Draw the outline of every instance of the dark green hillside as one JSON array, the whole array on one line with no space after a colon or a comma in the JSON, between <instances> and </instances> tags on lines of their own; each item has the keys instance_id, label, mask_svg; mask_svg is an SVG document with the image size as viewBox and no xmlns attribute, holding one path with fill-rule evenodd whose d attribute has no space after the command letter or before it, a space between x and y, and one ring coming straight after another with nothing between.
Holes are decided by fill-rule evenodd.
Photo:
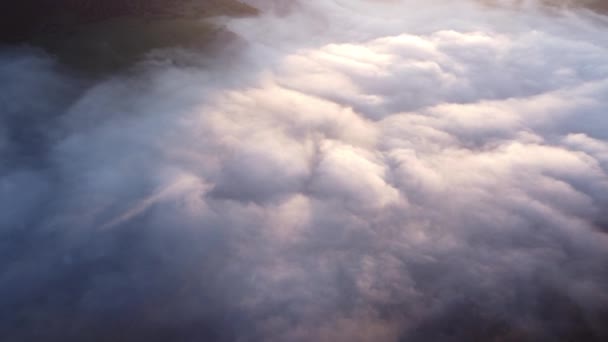
<instances>
[{"instance_id":1,"label":"dark green hillside","mask_svg":"<svg viewBox=\"0 0 608 342\"><path fill-rule=\"evenodd\" d=\"M93 72L114 70L131 64L153 49L173 47L201 47L217 37L220 30L202 19L215 16L247 16L256 14L257 10L236 0L34 0L21 0L13 3L1 2L0 7L0 18L3 28L0 32L0 44L26 44L42 47L66 64L79 69Z\"/></svg>"}]
</instances>

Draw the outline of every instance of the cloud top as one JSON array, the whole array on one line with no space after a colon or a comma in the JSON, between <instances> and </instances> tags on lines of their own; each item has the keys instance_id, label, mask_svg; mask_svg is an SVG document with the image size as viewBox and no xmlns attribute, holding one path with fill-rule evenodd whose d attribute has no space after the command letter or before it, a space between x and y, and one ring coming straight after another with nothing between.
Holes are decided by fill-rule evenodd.
<instances>
[{"instance_id":1,"label":"cloud top","mask_svg":"<svg viewBox=\"0 0 608 342\"><path fill-rule=\"evenodd\" d=\"M263 16L228 22L228 27L241 38L226 56L205 58L202 66L174 66L161 58L181 51L163 51L134 71L91 84L62 72L50 57L34 50L4 50L0 56L3 114L0 118L0 181L2 270L0 277L0 331L11 340L256 341L440 341L501 340L508 341L603 340L608 334L604 323L608 313L608 194L608 42L596 14L571 9L560 17L532 8L517 14L504 8L486 8L475 2L351 1L303 1L275 8L267 1Z\"/></svg>"}]
</instances>

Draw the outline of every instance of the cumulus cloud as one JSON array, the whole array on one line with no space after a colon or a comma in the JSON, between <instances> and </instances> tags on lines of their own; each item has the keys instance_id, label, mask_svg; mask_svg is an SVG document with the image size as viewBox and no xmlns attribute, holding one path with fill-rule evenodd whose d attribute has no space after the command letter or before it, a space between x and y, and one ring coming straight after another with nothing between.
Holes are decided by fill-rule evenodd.
<instances>
[{"instance_id":1,"label":"cumulus cloud","mask_svg":"<svg viewBox=\"0 0 608 342\"><path fill-rule=\"evenodd\" d=\"M2 117L0 123L0 252L0 330L8 341L46 340L50 341L115 340L142 341L507 341L604 340L608 335L608 169L608 43L600 14L577 8L563 9L559 17L536 6L517 12L500 6L488 7L477 2L336 0L296 2L250 1L265 10L261 17L233 20L226 25L240 37L240 44L224 56L206 58L204 65L176 66L161 61L167 50L132 71L91 83L65 71L49 56L35 49L6 49L0 55Z\"/></svg>"}]
</instances>

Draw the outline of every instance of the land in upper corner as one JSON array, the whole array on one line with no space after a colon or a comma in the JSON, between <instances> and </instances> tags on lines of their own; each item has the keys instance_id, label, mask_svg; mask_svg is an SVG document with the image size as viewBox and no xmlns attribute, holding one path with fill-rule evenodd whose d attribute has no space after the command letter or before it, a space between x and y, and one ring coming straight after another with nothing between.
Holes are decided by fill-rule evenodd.
<instances>
[{"instance_id":1,"label":"land in upper corner","mask_svg":"<svg viewBox=\"0 0 608 342\"><path fill-rule=\"evenodd\" d=\"M90 73L106 72L128 67L152 50L175 47L200 48L221 37L222 29L204 19L219 16L239 17L257 15L256 9L237 0L27 0L0 4L0 20L5 27L0 34L0 44L17 45L29 45L42 48L67 66Z\"/></svg>"}]
</instances>

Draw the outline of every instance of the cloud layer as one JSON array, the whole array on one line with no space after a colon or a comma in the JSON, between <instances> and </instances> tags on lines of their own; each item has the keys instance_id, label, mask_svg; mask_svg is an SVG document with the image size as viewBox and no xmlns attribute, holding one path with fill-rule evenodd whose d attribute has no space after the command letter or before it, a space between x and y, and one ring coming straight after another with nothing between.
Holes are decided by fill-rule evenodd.
<instances>
[{"instance_id":1,"label":"cloud layer","mask_svg":"<svg viewBox=\"0 0 608 342\"><path fill-rule=\"evenodd\" d=\"M181 51L160 52L133 71L91 84L63 71L49 56L32 49L6 50L0 53L1 103L4 109L0 121L0 252L0 331L7 341L472 341L603 341L608 334L608 166L608 41L602 15L579 9L562 10L558 16L531 5L520 12L468 2L337 1L253 2L267 11L261 16L227 23L241 41L220 58L204 58L194 66L173 66L162 58Z\"/></svg>"}]
</instances>

